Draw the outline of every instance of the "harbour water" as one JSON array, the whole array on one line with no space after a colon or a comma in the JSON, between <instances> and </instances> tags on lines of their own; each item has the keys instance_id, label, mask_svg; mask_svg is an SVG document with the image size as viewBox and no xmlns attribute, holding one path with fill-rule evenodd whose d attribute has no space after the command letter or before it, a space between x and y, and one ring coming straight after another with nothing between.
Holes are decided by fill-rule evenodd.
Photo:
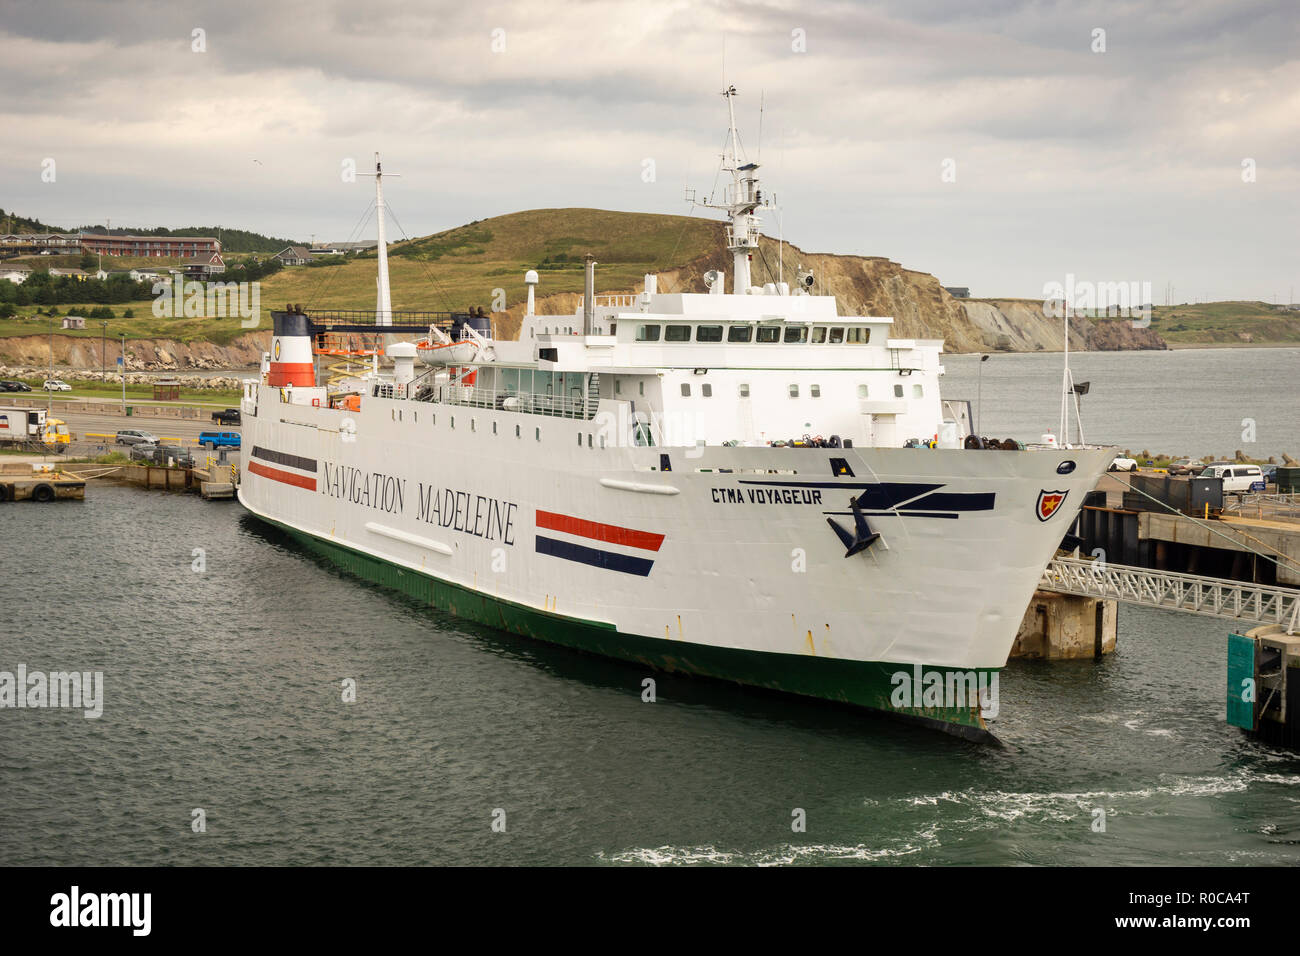
<instances>
[{"instance_id":1,"label":"harbour water","mask_svg":"<svg viewBox=\"0 0 1300 956\"><path fill-rule=\"evenodd\" d=\"M1250 740L1224 722L1225 621L1121 606L1119 651L1101 661L1011 664L1003 674L996 731L1005 746L987 747L867 714L598 660L462 622L332 569L230 504L95 483L82 503L0 506L0 580L6 581L0 669L103 671L103 716L93 720L71 710L0 709L0 864L620 864L624 863L1131 864L1295 865L1300 862L1300 756ZM1224 383L1187 381L1189 353L1079 356L1077 377L1095 382L1084 411L1108 440L1163 449L1234 448L1240 443L1198 435L1201 390L1231 419ZM1031 434L1042 426L1017 402L1054 402L1060 356L997 356L985 365L984 409L992 434ZM1278 450L1293 450L1298 381L1267 364L1298 361L1296 350L1229 350L1205 359L1214 374L1248 382L1261 436L1279 428ZM971 356L947 357L949 385L974 384ZM656 678L656 701L644 702L642 680ZM356 701L344 703L344 681L356 681ZM206 832L194 833L195 809L202 809ZM807 830L791 829L800 810Z\"/></svg>"},{"instance_id":2,"label":"harbour water","mask_svg":"<svg viewBox=\"0 0 1300 956\"><path fill-rule=\"evenodd\" d=\"M1074 382L1090 382L1090 392L1080 400L1086 439L1133 450L1192 456L1231 454L1240 449L1252 458L1300 454L1300 348L1233 348L1130 352L1090 352L1070 354ZM983 365L981 389L978 355L945 355L944 398L968 398L973 404L982 390L982 431L986 436L1037 441L1046 430L1058 431L1062 375L1061 353L993 353ZM1242 436L1254 422L1253 443Z\"/></svg>"}]
</instances>

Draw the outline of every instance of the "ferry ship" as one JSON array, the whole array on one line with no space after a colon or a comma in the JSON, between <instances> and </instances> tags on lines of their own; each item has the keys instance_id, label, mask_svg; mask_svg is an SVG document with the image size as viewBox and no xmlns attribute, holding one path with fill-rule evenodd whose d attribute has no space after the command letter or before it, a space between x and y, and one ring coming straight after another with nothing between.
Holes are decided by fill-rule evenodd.
<instances>
[{"instance_id":1,"label":"ferry ship","mask_svg":"<svg viewBox=\"0 0 1300 956\"><path fill-rule=\"evenodd\" d=\"M995 687L1039 578L1115 451L1096 447L994 445L971 433L969 404L941 398L942 340L894 337L891 318L840 316L834 296L814 294L815 280L750 284L763 207L756 164L743 161L738 147L731 88L724 192L698 204L725 211L732 271L705 274L706 292L660 291L654 273L632 294L596 295L595 262L587 256L582 305L570 316L535 314L536 272L526 273L527 304L518 340L496 340L489 315L394 313L389 305L381 166L375 164L379 284L376 314L321 312L294 306L273 313L273 340L258 379L244 382L243 465L238 497L247 510L354 573L476 622L613 659L883 711L976 739L989 737L987 687Z\"/></svg>"}]
</instances>

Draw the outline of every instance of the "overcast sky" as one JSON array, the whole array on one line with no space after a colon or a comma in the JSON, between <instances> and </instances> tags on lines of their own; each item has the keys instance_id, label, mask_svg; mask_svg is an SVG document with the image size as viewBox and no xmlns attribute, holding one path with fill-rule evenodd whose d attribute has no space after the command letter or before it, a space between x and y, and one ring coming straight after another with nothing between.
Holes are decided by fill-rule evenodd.
<instances>
[{"instance_id":1,"label":"overcast sky","mask_svg":"<svg viewBox=\"0 0 1300 956\"><path fill-rule=\"evenodd\" d=\"M684 2L597 0L592 2L422 3L417 0L224 1L213 5L144 0L1 0L0 207L68 228L88 222L175 226L214 223L300 239L347 240L372 196L370 180L342 181L346 159L365 169L382 152L389 203L412 237L519 209L570 205L684 214L683 186L711 187L726 126L722 82L735 84L744 141L782 207L785 237L810 251L881 255L981 295L1038 297L1051 280L1149 281L1157 305L1171 282L1177 299L1288 298L1300 283L1300 10L1296 0L1149 2L975 0Z\"/></svg>"}]
</instances>

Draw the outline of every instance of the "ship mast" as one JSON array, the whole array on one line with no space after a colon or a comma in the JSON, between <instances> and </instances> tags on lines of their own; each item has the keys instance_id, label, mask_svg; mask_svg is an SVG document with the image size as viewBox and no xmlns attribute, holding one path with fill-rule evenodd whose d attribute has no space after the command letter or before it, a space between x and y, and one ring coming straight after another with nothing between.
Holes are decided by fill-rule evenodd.
<instances>
[{"instance_id":1,"label":"ship mast","mask_svg":"<svg viewBox=\"0 0 1300 956\"><path fill-rule=\"evenodd\" d=\"M758 163L741 163L739 140L735 117L734 99L738 93L733 84L721 93L727 100L729 123L727 143L722 156L721 170L731 174L732 182L725 190L724 202L716 203L709 200L696 205L725 211L731 220L727 230L727 247L733 256L733 293L748 294L751 286L751 262L760 234L760 220L753 211L762 204L757 175Z\"/></svg>"},{"instance_id":2,"label":"ship mast","mask_svg":"<svg viewBox=\"0 0 1300 956\"><path fill-rule=\"evenodd\" d=\"M377 151L375 157L376 211L378 245L377 250L378 260L376 325L384 326L392 324L391 302L385 231L384 204L382 181L382 169Z\"/></svg>"}]
</instances>

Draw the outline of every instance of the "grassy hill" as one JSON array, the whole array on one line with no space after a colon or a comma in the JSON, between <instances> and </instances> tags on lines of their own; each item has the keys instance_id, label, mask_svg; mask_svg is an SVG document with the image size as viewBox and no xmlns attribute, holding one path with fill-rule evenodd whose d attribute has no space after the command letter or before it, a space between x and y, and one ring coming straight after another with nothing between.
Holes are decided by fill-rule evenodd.
<instances>
[{"instance_id":1,"label":"grassy hill","mask_svg":"<svg viewBox=\"0 0 1300 956\"><path fill-rule=\"evenodd\" d=\"M1151 327L1173 346L1262 345L1283 343L1300 344L1300 311L1257 301L1230 301L1153 307Z\"/></svg>"},{"instance_id":2,"label":"grassy hill","mask_svg":"<svg viewBox=\"0 0 1300 956\"><path fill-rule=\"evenodd\" d=\"M484 220L389 247L390 284L394 310L457 310L480 305L491 309L495 288L503 289L507 308L527 298L522 275L531 268L539 272L538 296L583 291L583 255L593 253L598 263L598 287L601 292L638 288L646 272L667 270L714 254L723 240L723 224L698 218L579 209L530 210ZM336 266L318 268L290 267L263 282L262 299L278 307L290 302L321 308L374 309L376 257L369 253Z\"/></svg>"},{"instance_id":3,"label":"grassy hill","mask_svg":"<svg viewBox=\"0 0 1300 956\"><path fill-rule=\"evenodd\" d=\"M583 285L582 257L589 252L597 258L597 291L603 293L639 291L645 272L659 273L659 291L703 291L700 275L708 268L731 270L723 222L703 218L570 208L530 210L478 221L390 247L389 260L393 307L398 310L460 310L473 306L496 307L494 290L503 290L508 317L498 312L498 332L508 338L516 332L526 289L522 277L529 268L539 271L539 312L571 312ZM787 280L799 265L815 270L822 288L834 292L847 313L894 316L896 333L904 337L942 337L951 351L973 351L993 347L960 303L941 290L937 277L914 272L884 258L805 253L787 243L784 259ZM1256 301L1155 308L1151 329L1173 345L1248 344L1300 344L1300 313ZM261 281L262 331L269 328L268 310L298 302L311 309L374 309L376 258L372 253L317 267L289 267ZM154 318L149 300L111 306L117 316L107 328L110 337L124 331L131 339L154 338L186 343L230 344L244 333L236 319ZM32 317L39 307L23 306L19 318L0 320L0 336L43 336L50 327L44 316ZM755 283L775 280L775 242L764 240L753 262ZM1055 347L1026 325L1020 349ZM166 260L131 261L105 259L105 267L167 264ZM98 338L102 331L94 320L84 332L61 333L77 338ZM63 304L59 314L79 313L80 306ZM125 308L133 309L134 318L121 317Z\"/></svg>"}]
</instances>

